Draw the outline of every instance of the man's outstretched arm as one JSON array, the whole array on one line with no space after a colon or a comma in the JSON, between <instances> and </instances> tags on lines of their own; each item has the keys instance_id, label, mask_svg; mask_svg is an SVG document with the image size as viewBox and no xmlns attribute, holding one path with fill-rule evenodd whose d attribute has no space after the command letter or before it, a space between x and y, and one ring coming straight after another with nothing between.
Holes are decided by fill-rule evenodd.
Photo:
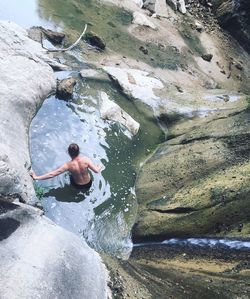
<instances>
[{"instance_id":1,"label":"man's outstretched arm","mask_svg":"<svg viewBox=\"0 0 250 299\"><path fill-rule=\"evenodd\" d=\"M37 176L34 172L30 173L30 176L35 180L44 180L52 178L59 175L64 172L68 170L68 166L66 162L64 165L54 170L40 176Z\"/></svg>"}]
</instances>

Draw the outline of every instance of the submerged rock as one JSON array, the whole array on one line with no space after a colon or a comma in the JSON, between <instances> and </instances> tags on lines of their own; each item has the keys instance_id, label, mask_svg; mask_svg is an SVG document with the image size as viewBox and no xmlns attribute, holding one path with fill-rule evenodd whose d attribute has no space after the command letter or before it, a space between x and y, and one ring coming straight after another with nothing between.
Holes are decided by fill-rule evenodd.
<instances>
[{"instance_id":1,"label":"submerged rock","mask_svg":"<svg viewBox=\"0 0 250 299\"><path fill-rule=\"evenodd\" d=\"M74 86L76 85L76 79L72 77L69 77L57 82L57 87L56 96L61 99L69 99L71 96L72 98Z\"/></svg>"},{"instance_id":2,"label":"submerged rock","mask_svg":"<svg viewBox=\"0 0 250 299\"><path fill-rule=\"evenodd\" d=\"M72 298L76 299L89 298L104 299L108 297L107 278L107 273L99 255L87 245L85 241L79 238L73 234L57 226L47 218L43 216L41 211L24 205L8 203L0 200L0 255L1 259L0 270L0 278L1 299L5 299L57 298Z\"/></svg>"},{"instance_id":3,"label":"submerged rock","mask_svg":"<svg viewBox=\"0 0 250 299\"><path fill-rule=\"evenodd\" d=\"M106 46L105 41L95 33L93 32L88 32L85 36L86 41L93 46L96 47L101 50L104 50Z\"/></svg>"},{"instance_id":4,"label":"submerged rock","mask_svg":"<svg viewBox=\"0 0 250 299\"><path fill-rule=\"evenodd\" d=\"M32 182L28 172L30 165L28 138L28 129L31 121L43 101L51 92L55 90L56 83L52 68L48 65L48 61L53 62L45 53L40 44L28 38L28 34L24 29L11 22L0 21L0 66L1 70L0 77L0 94L1 98L0 121L1 125L0 136L0 194L8 194L15 193L19 194L23 201L28 201L35 198L35 195Z\"/></svg>"},{"instance_id":5,"label":"submerged rock","mask_svg":"<svg viewBox=\"0 0 250 299\"><path fill-rule=\"evenodd\" d=\"M118 105L114 102L109 99L107 94L101 91L100 96L100 109L101 117L104 119L111 120L119 123L129 130L129 131L132 135L136 135L138 132L140 126L141 125L137 122L126 112Z\"/></svg>"}]
</instances>

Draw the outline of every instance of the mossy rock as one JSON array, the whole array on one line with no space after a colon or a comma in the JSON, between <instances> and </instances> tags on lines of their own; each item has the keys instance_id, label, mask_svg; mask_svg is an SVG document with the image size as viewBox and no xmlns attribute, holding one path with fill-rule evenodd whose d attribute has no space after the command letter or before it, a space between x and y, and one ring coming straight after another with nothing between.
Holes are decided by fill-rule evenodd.
<instances>
[{"instance_id":1,"label":"mossy rock","mask_svg":"<svg viewBox=\"0 0 250 299\"><path fill-rule=\"evenodd\" d=\"M136 192L139 205L138 218L133 230L134 239L142 239L193 236L211 235L238 236L243 237L250 233L249 218L250 206L248 200L250 196L250 164L249 160L250 146L249 138L250 134L250 121L248 112L243 112L227 118L215 120L178 137L168 141L161 145L142 167L136 183Z\"/></svg>"}]
</instances>

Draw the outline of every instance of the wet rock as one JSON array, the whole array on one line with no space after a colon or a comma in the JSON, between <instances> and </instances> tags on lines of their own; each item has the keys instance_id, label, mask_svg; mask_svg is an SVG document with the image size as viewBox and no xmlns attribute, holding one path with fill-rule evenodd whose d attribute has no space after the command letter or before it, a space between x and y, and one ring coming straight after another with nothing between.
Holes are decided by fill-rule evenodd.
<instances>
[{"instance_id":1,"label":"wet rock","mask_svg":"<svg viewBox=\"0 0 250 299\"><path fill-rule=\"evenodd\" d=\"M100 109L101 117L104 119L111 120L117 122L129 130L129 131L133 136L137 134L140 126L141 125L137 122L126 112L118 105L114 102L110 100L107 94L101 91L100 96Z\"/></svg>"},{"instance_id":2,"label":"wet rock","mask_svg":"<svg viewBox=\"0 0 250 299\"><path fill-rule=\"evenodd\" d=\"M68 77L70 78L66 78L60 81L57 81L57 85L56 96L61 99L68 99L72 97L73 93L74 87L76 84L76 79L72 77Z\"/></svg>"},{"instance_id":3,"label":"wet rock","mask_svg":"<svg viewBox=\"0 0 250 299\"><path fill-rule=\"evenodd\" d=\"M0 34L2 41L0 44L0 66L1 70L0 77L0 88L1 98L0 121L1 125L0 136L0 193L5 194L19 194L23 201L35 201L35 195L32 182L28 172L30 163L28 139L28 130L31 121L44 100L49 94L55 90L56 82L54 76L53 71L47 62L53 63L53 60L46 55L40 44L30 39L26 30L11 22L0 21Z\"/></svg>"},{"instance_id":4,"label":"wet rock","mask_svg":"<svg viewBox=\"0 0 250 299\"><path fill-rule=\"evenodd\" d=\"M28 30L28 34L30 38L38 42L41 42L42 37L43 33L45 36L51 43L56 44L61 44L64 38L65 38L65 34L60 32L58 32L48 29L46 29L40 26L33 26Z\"/></svg>"},{"instance_id":5,"label":"wet rock","mask_svg":"<svg viewBox=\"0 0 250 299\"><path fill-rule=\"evenodd\" d=\"M87 245L83 238L79 238L75 235L61 228L44 216L40 210L25 205L8 203L0 200L0 252L1 260L0 269L1 277L0 281L1 295L1 299L18 298L73 298L77 299L88 298L108 298L107 277L107 272L103 264L99 255Z\"/></svg>"},{"instance_id":6,"label":"wet rock","mask_svg":"<svg viewBox=\"0 0 250 299\"><path fill-rule=\"evenodd\" d=\"M212 54L204 54L201 56L203 60L210 62L212 60L213 56Z\"/></svg>"},{"instance_id":7,"label":"wet rock","mask_svg":"<svg viewBox=\"0 0 250 299\"><path fill-rule=\"evenodd\" d=\"M246 298L250 290L249 283L249 271L240 272L240 271L249 269L249 254L247 250L245 252L228 250L217 248L215 250L208 247L180 246L177 241L177 245L153 245L135 246L129 259L125 261L115 259L105 258L106 263L110 269L112 284L115 288L113 294L114 298L119 298L148 299L153 298L157 299L176 298L203 298L205 293L208 298L217 298L219 296L223 298L229 298L232 293L239 298ZM117 294L116 289L116 285L121 292ZM233 275L229 274L233 271Z\"/></svg>"},{"instance_id":8,"label":"wet rock","mask_svg":"<svg viewBox=\"0 0 250 299\"><path fill-rule=\"evenodd\" d=\"M152 30L156 30L157 29L153 22L145 15L139 12L134 12L133 15L133 19L132 23L138 25L148 27L154 29Z\"/></svg>"},{"instance_id":9,"label":"wet rock","mask_svg":"<svg viewBox=\"0 0 250 299\"><path fill-rule=\"evenodd\" d=\"M106 45L104 40L99 36L95 33L91 31L89 32L85 35L85 37L86 41L91 45L98 48L98 49L103 50L105 49Z\"/></svg>"}]
</instances>

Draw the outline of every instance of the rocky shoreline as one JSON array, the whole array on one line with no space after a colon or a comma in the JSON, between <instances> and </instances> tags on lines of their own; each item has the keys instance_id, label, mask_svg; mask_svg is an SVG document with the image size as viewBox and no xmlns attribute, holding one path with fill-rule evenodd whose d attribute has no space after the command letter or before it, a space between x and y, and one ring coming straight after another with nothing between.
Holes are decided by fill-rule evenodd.
<instances>
[{"instance_id":1,"label":"rocky shoreline","mask_svg":"<svg viewBox=\"0 0 250 299\"><path fill-rule=\"evenodd\" d=\"M85 241L61 228L44 216L42 211L29 205L36 205L37 201L32 180L29 174L30 165L29 146L29 130L30 123L43 101L50 93L55 92L56 82L51 66L58 65L53 59L49 58L39 43L35 42L28 38L28 34L25 30L13 23L1 21L0 26L1 37L0 48L1 81L0 86L1 101L0 118L1 125L0 142L0 253L1 260L0 273L0 280L1 298L72 298L107 298L109 295L107 271L99 255L87 245Z\"/></svg>"}]
</instances>

